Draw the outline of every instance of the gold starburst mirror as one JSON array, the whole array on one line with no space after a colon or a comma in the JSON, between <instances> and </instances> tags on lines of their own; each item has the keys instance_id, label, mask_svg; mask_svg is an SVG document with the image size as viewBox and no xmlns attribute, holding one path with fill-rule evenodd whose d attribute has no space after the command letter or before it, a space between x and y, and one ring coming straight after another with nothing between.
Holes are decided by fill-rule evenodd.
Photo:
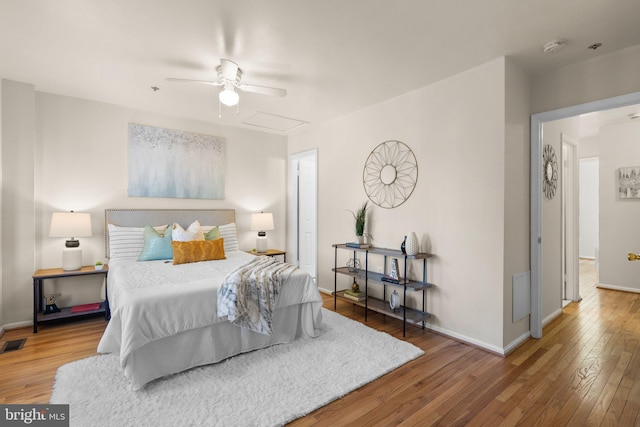
<instances>
[{"instance_id":1,"label":"gold starburst mirror","mask_svg":"<svg viewBox=\"0 0 640 427\"><path fill-rule=\"evenodd\" d=\"M550 200L554 197L557 188L558 172L557 160L554 148L548 144L544 146L543 155L543 191L546 198Z\"/></svg>"},{"instance_id":2,"label":"gold starburst mirror","mask_svg":"<svg viewBox=\"0 0 640 427\"><path fill-rule=\"evenodd\" d=\"M382 143L375 147L366 160L363 173L363 185L368 198L375 204L381 207L390 209L399 206L409 198L413 191L417 182L418 168L415 156L411 149L405 144L399 141L390 140Z\"/></svg>"}]
</instances>

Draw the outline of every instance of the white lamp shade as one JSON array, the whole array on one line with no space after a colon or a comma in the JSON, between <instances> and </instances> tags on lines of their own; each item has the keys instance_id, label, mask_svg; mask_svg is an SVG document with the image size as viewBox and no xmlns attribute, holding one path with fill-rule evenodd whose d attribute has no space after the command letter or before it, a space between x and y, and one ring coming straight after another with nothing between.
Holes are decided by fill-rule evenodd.
<instances>
[{"instance_id":1,"label":"white lamp shade","mask_svg":"<svg viewBox=\"0 0 640 427\"><path fill-rule=\"evenodd\" d=\"M259 213L255 214L252 214L251 223L251 231L267 231L275 229L274 225L273 214L271 213Z\"/></svg>"},{"instance_id":2,"label":"white lamp shade","mask_svg":"<svg viewBox=\"0 0 640 427\"><path fill-rule=\"evenodd\" d=\"M51 221L49 237L62 237L67 238L84 237L88 237L92 236L91 218L89 213L67 212L53 212Z\"/></svg>"}]
</instances>

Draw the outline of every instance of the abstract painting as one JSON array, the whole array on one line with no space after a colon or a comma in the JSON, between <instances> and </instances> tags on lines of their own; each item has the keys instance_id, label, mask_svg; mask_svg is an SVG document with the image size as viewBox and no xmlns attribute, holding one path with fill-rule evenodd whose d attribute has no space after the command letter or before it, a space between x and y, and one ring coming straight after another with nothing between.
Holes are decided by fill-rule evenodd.
<instances>
[{"instance_id":1,"label":"abstract painting","mask_svg":"<svg viewBox=\"0 0 640 427\"><path fill-rule=\"evenodd\" d=\"M225 181L224 154L225 138L129 123L128 135L129 139L129 170L128 197L154 197L204 199L224 199Z\"/></svg>"}]
</instances>

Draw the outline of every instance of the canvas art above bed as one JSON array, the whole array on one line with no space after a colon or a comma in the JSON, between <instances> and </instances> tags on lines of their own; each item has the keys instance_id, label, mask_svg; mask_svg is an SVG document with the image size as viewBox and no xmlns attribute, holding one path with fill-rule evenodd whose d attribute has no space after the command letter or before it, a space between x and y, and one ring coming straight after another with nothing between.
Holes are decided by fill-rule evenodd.
<instances>
[{"instance_id":1,"label":"canvas art above bed","mask_svg":"<svg viewBox=\"0 0 640 427\"><path fill-rule=\"evenodd\" d=\"M105 238L109 267L108 284L111 318L98 347L98 353L118 353L123 373L130 381L133 389L140 389L150 381L194 367L217 362L242 353L301 338L318 336L322 319L322 298L311 276L301 270L270 257L258 257L239 250L234 219L236 214L231 210L106 210L105 215Z\"/></svg>"},{"instance_id":2,"label":"canvas art above bed","mask_svg":"<svg viewBox=\"0 0 640 427\"><path fill-rule=\"evenodd\" d=\"M130 123L128 131L129 139L129 172L128 193L129 197L156 197L206 199L225 199L225 137L213 136Z\"/></svg>"}]
</instances>

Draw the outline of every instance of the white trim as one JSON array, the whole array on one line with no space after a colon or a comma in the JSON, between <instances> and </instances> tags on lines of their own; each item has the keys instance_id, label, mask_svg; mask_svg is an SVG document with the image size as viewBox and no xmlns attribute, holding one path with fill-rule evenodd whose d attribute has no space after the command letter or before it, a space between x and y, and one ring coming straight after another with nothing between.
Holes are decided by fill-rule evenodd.
<instances>
[{"instance_id":1,"label":"white trim","mask_svg":"<svg viewBox=\"0 0 640 427\"><path fill-rule=\"evenodd\" d=\"M33 326L33 322L34 321L30 320L29 321L25 321L17 322L6 324L2 327L5 331L31 326Z\"/></svg>"},{"instance_id":2,"label":"white trim","mask_svg":"<svg viewBox=\"0 0 640 427\"><path fill-rule=\"evenodd\" d=\"M531 336L529 332L527 332L519 337L504 348L501 348L467 336L449 330L432 324L426 323L424 328L429 329L442 335L461 342L472 345L491 352L502 356L506 356L510 352L517 347ZM333 291L319 287L318 290L322 293L329 295L332 295ZM420 326L410 325L414 327L418 327Z\"/></svg>"},{"instance_id":3,"label":"white trim","mask_svg":"<svg viewBox=\"0 0 640 427\"><path fill-rule=\"evenodd\" d=\"M462 342L470 344L484 349L496 354L504 356L506 354L505 349L484 342L468 336L434 325L427 323L424 327L438 333Z\"/></svg>"},{"instance_id":4,"label":"white trim","mask_svg":"<svg viewBox=\"0 0 640 427\"><path fill-rule=\"evenodd\" d=\"M563 189L562 193L563 225L562 242L563 240L563 275L567 283L567 287L571 286L565 297L570 293L572 301L577 302L581 301L579 289L579 258L578 254L579 250L579 168L578 147L576 141L565 133L561 133L562 153ZM566 159L564 153L564 144L572 146L572 154L571 159ZM570 180L566 179L565 172L567 172L565 165L566 160L569 160L572 166L569 173L573 175ZM571 226L571 232L572 238L570 242L566 241L566 228L567 224ZM567 210L567 199L573 202L571 207ZM567 188L567 183L573 183L572 188ZM567 266L567 255L572 257ZM571 193L571 197L567 198L567 193Z\"/></svg>"},{"instance_id":5,"label":"white trim","mask_svg":"<svg viewBox=\"0 0 640 427\"><path fill-rule=\"evenodd\" d=\"M597 288L613 290L627 292L636 293L640 293L640 290L636 288L631 288L614 285L610 285L600 283L596 285Z\"/></svg>"},{"instance_id":6,"label":"white trim","mask_svg":"<svg viewBox=\"0 0 640 427\"><path fill-rule=\"evenodd\" d=\"M328 295L332 295L333 294L333 290L329 290L329 289L322 288L318 286L318 290L323 293Z\"/></svg>"},{"instance_id":7,"label":"white trim","mask_svg":"<svg viewBox=\"0 0 640 427\"><path fill-rule=\"evenodd\" d=\"M541 317L542 301L541 276L542 272L542 240L542 220L541 199L542 195L541 182L542 129L543 122L576 116L587 113L621 107L640 103L640 91L629 94L587 103L555 110L535 114L531 116L531 197L530 231L531 283L531 307L530 330L533 338L542 338L542 321Z\"/></svg>"},{"instance_id":8,"label":"white trim","mask_svg":"<svg viewBox=\"0 0 640 427\"><path fill-rule=\"evenodd\" d=\"M563 314L563 310L564 309L560 308L559 309L552 313L544 319L543 320L543 326L547 326L546 325L554 320L562 314Z\"/></svg>"},{"instance_id":9,"label":"white trim","mask_svg":"<svg viewBox=\"0 0 640 427\"><path fill-rule=\"evenodd\" d=\"M531 335L528 331L507 345L504 349L504 354L507 355L512 351L514 350L528 339L532 336Z\"/></svg>"}]
</instances>

